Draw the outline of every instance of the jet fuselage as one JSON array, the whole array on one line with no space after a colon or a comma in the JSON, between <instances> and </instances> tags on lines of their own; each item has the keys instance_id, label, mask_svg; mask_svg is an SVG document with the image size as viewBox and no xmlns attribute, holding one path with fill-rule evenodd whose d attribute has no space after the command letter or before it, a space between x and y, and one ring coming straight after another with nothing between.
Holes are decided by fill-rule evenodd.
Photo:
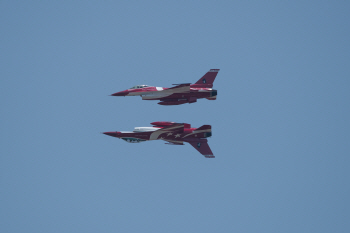
<instances>
[{"instance_id":1,"label":"jet fuselage","mask_svg":"<svg viewBox=\"0 0 350 233\"><path fill-rule=\"evenodd\" d=\"M154 127L135 127L134 131L124 131L104 132L106 135L122 139L126 141L131 143L135 143L154 140L163 140L169 142L166 144L177 145L183 145L183 142L188 142L193 146L201 153L207 157L212 157L212 153L207 143L207 138L212 136L210 125L204 125L199 128L192 128L190 124L183 123L167 122L153 122Z\"/></svg>"},{"instance_id":2,"label":"jet fuselage","mask_svg":"<svg viewBox=\"0 0 350 233\"><path fill-rule=\"evenodd\" d=\"M144 85L138 85L123 91L112 94L112 96L141 96L143 100L161 100L158 104L163 105L177 105L187 103L193 103L197 101L197 99L207 98L209 100L215 100L217 95L217 90L212 89L214 81L219 70L220 69L212 69L208 72L200 79L194 84L187 83L183 84L173 84L178 86L169 88L161 87L156 87Z\"/></svg>"}]
</instances>

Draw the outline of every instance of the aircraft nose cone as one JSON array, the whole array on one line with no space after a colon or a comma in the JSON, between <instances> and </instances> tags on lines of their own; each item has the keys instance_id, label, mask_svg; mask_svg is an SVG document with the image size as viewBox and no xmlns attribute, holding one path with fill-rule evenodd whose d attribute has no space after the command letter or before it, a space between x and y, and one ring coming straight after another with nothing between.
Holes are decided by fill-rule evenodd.
<instances>
[{"instance_id":1,"label":"aircraft nose cone","mask_svg":"<svg viewBox=\"0 0 350 233\"><path fill-rule=\"evenodd\" d=\"M124 96L128 94L129 93L125 91L122 91L115 93L110 96Z\"/></svg>"},{"instance_id":2,"label":"aircraft nose cone","mask_svg":"<svg viewBox=\"0 0 350 233\"><path fill-rule=\"evenodd\" d=\"M114 137L117 137L117 132L104 132L103 134Z\"/></svg>"}]
</instances>

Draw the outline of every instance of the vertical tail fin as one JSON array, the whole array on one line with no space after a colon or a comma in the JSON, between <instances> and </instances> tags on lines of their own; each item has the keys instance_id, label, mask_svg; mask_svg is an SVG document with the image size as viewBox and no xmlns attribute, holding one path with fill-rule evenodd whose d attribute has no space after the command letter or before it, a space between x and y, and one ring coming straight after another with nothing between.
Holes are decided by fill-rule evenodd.
<instances>
[{"instance_id":1,"label":"vertical tail fin","mask_svg":"<svg viewBox=\"0 0 350 233\"><path fill-rule=\"evenodd\" d=\"M185 141L191 144L195 149L207 158L215 158L215 157L208 144L206 139L196 139L189 141Z\"/></svg>"},{"instance_id":2,"label":"vertical tail fin","mask_svg":"<svg viewBox=\"0 0 350 233\"><path fill-rule=\"evenodd\" d=\"M205 87L209 88L213 87L213 83L219 71L219 69L210 69L207 73L194 84L190 85L196 87Z\"/></svg>"}]
</instances>

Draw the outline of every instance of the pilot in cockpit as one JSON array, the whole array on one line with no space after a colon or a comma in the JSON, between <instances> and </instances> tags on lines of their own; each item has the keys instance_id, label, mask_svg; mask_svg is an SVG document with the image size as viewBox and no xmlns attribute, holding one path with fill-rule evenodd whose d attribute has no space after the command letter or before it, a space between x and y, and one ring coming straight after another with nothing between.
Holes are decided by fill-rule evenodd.
<instances>
[{"instance_id":1,"label":"pilot in cockpit","mask_svg":"<svg viewBox=\"0 0 350 233\"><path fill-rule=\"evenodd\" d=\"M132 89L136 89L148 87L150 86L146 85L136 85L136 86L129 88Z\"/></svg>"}]
</instances>

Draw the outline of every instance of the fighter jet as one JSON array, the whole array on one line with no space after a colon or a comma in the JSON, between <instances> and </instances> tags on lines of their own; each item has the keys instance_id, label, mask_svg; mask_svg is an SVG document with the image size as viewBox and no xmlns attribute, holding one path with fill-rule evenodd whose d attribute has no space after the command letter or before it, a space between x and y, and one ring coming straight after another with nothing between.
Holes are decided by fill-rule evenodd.
<instances>
[{"instance_id":1,"label":"fighter jet","mask_svg":"<svg viewBox=\"0 0 350 233\"><path fill-rule=\"evenodd\" d=\"M153 140L162 140L166 141L168 145L184 145L184 141L190 144L203 155L207 158L215 158L207 142L207 137L211 137L211 125L204 125L198 128L191 128L191 125L186 123L179 123L163 121L158 122L152 122L153 127L135 127L132 132L125 131L109 132L104 132L103 134L121 139L127 142L132 143L136 143Z\"/></svg>"},{"instance_id":2,"label":"fighter jet","mask_svg":"<svg viewBox=\"0 0 350 233\"><path fill-rule=\"evenodd\" d=\"M189 83L175 84L176 86L169 88L149 86L147 85L137 85L126 90L115 93L110 96L141 96L143 100L161 100L157 104L164 105L178 105L188 103L192 103L197 102L197 99L205 98L209 100L215 100L217 96L217 90L212 89L214 81L220 69L210 69L207 73L194 84Z\"/></svg>"}]
</instances>

